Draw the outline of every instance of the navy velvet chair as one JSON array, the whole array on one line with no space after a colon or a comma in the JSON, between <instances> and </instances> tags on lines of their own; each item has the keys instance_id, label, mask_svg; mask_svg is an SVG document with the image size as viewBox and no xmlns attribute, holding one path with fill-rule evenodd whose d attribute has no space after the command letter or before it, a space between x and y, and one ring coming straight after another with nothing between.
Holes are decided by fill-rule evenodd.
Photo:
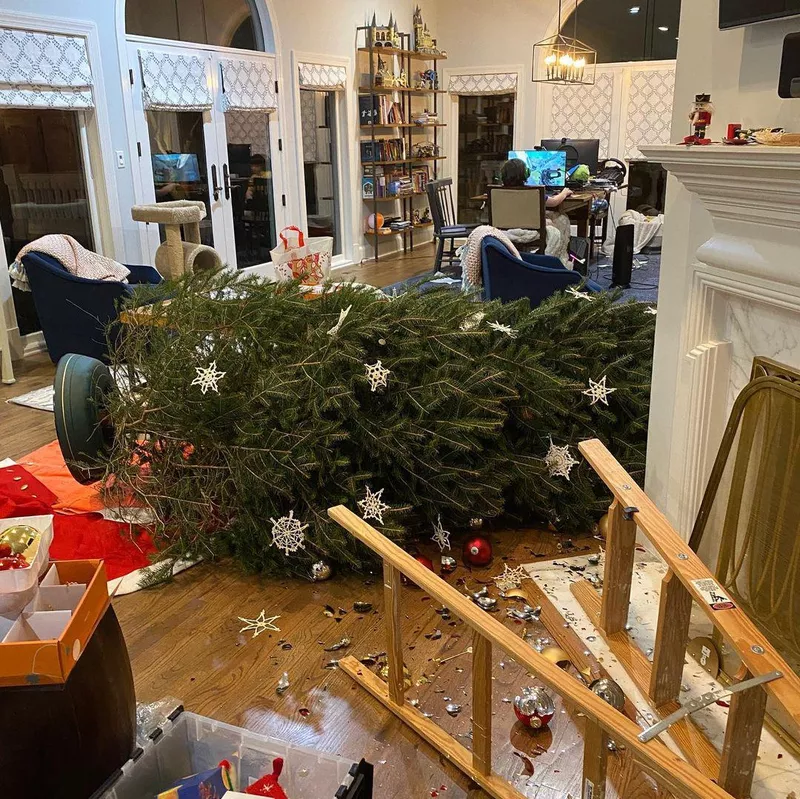
<instances>
[{"instance_id":1,"label":"navy velvet chair","mask_svg":"<svg viewBox=\"0 0 800 799\"><path fill-rule=\"evenodd\" d=\"M74 353L108 361L108 345L106 326L118 318L118 308L122 301L133 293L137 284L158 284L163 279L155 268L148 266L128 266L130 273L127 283L79 278L71 274L55 259L43 253L31 252L22 259L31 289L35 305L51 360L56 364L64 354ZM120 334L120 325L116 323L109 333L110 342L115 344Z\"/></svg>"},{"instance_id":2,"label":"navy velvet chair","mask_svg":"<svg viewBox=\"0 0 800 799\"><path fill-rule=\"evenodd\" d=\"M481 246L482 270L484 299L488 300L499 299L504 302L525 298L529 299L531 308L536 307L550 296L571 286L578 286L585 280L579 273L566 269L559 259L552 256L528 253L523 253L521 259L514 256L501 241L492 236L487 236L482 239ZM584 290L591 292L597 292L602 290L600 286L592 281L587 281Z\"/></svg>"}]
</instances>

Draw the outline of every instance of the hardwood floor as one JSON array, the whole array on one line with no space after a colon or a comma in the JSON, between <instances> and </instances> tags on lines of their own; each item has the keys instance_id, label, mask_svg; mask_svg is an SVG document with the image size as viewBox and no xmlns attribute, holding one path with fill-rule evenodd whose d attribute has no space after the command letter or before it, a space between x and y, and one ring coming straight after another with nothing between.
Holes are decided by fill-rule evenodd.
<instances>
[{"instance_id":1,"label":"hardwood floor","mask_svg":"<svg viewBox=\"0 0 800 799\"><path fill-rule=\"evenodd\" d=\"M405 799L440 795L440 799L476 799L485 795L340 670L324 666L345 653L361 658L384 650L381 575L336 575L328 582L314 583L296 579L271 579L245 574L232 562L199 565L178 576L169 584L113 600L131 656L138 701L147 702L170 696L180 699L187 709L256 731L358 760L363 756L375 765L375 799ZM529 732L517 722L510 702L523 686L535 684L514 661L495 651L493 675L493 762L495 770L510 780L525 796L553 799L581 796L582 721L557 699L557 712L548 730ZM469 748L471 657L462 654L442 664L433 661L463 652L472 639L462 622L442 619L431 599L417 588L403 589L403 639L412 685L407 694ZM0 387L0 457L17 458L54 439L53 414L4 403L8 398L52 383L54 368L45 354L15 364L17 384ZM510 565L563 556L558 546L567 540L545 530L486 531L497 553L491 567L469 571L461 565L447 581L463 590L489 583L507 561ZM429 252L341 270L359 280L382 286L431 269L433 248ZM623 750L611 755L609 796L643 799L660 795ZM262 609L275 616L281 632L249 637L237 617L255 618ZM497 616L516 633L533 638L550 635L537 621L522 625L507 617L504 599ZM576 553L596 549L599 542L589 537L573 539ZM290 688L279 696L275 687L284 671L289 674ZM438 564L439 550L426 540L420 549ZM360 615L352 610L354 601L371 602L374 610ZM463 705L460 714L451 718L443 709L448 700ZM345 636L352 642L339 652L324 651ZM529 756L535 771L527 777L519 753ZM463 533L453 535L453 554L459 556ZM326 604L337 610L333 618L324 613Z\"/></svg>"}]
</instances>

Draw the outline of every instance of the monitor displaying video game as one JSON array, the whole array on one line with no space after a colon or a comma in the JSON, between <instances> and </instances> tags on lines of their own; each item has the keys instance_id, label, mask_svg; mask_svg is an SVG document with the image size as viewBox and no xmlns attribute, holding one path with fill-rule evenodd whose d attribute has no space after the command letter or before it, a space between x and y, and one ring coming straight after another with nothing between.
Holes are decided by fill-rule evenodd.
<instances>
[{"instance_id":1,"label":"monitor displaying video game","mask_svg":"<svg viewBox=\"0 0 800 799\"><path fill-rule=\"evenodd\" d=\"M529 170L529 175L526 181L527 186L541 186L559 188L564 188L566 180L567 153L563 151L531 150L515 150L509 152L508 159L521 159L527 166Z\"/></svg>"},{"instance_id":2,"label":"monitor displaying video game","mask_svg":"<svg viewBox=\"0 0 800 799\"><path fill-rule=\"evenodd\" d=\"M154 182L158 184L171 182L186 183L200 182L200 171L197 154L189 153L181 154L152 154Z\"/></svg>"}]
</instances>

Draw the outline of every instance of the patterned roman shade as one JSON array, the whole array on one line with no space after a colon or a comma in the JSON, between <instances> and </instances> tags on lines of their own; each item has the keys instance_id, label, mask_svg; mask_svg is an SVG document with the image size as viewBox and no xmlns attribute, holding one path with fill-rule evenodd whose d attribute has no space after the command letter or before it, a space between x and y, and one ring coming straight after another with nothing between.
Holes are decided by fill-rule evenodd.
<instances>
[{"instance_id":1,"label":"patterned roman shade","mask_svg":"<svg viewBox=\"0 0 800 799\"><path fill-rule=\"evenodd\" d=\"M331 91L344 90L346 83L346 68L342 66L300 62L298 66L300 88Z\"/></svg>"},{"instance_id":2,"label":"patterned roman shade","mask_svg":"<svg viewBox=\"0 0 800 799\"><path fill-rule=\"evenodd\" d=\"M143 103L146 110L191 110L202 111L212 108L212 95L207 81L206 62L198 57L172 53L140 49L139 54L143 85Z\"/></svg>"},{"instance_id":3,"label":"patterned roman shade","mask_svg":"<svg viewBox=\"0 0 800 799\"><path fill-rule=\"evenodd\" d=\"M226 111L235 111L248 110L269 112L277 109L277 96L275 82L276 69L275 58L264 57L257 60L243 59L226 59L221 61L221 66L223 93L223 106Z\"/></svg>"},{"instance_id":4,"label":"patterned roman shade","mask_svg":"<svg viewBox=\"0 0 800 799\"><path fill-rule=\"evenodd\" d=\"M453 75L449 79L449 93L463 95L479 95L504 94L516 92L517 84L517 73L480 73L474 74Z\"/></svg>"},{"instance_id":5,"label":"patterned roman shade","mask_svg":"<svg viewBox=\"0 0 800 799\"><path fill-rule=\"evenodd\" d=\"M92 90L92 74L85 41L82 37L29 31L11 28L0 28L0 106L11 107L70 108L90 108L94 106Z\"/></svg>"}]
</instances>

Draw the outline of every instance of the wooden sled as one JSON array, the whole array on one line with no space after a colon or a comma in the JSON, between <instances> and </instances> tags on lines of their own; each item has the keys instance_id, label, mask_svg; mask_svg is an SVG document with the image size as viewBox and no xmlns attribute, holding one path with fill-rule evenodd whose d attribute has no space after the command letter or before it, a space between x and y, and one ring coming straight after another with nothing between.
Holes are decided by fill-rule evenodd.
<instances>
[{"instance_id":1,"label":"wooden sled","mask_svg":"<svg viewBox=\"0 0 800 799\"><path fill-rule=\"evenodd\" d=\"M626 747L643 770L674 796L690 799L745 799L750 793L768 693L800 724L800 680L741 609L709 600L709 587L714 581L713 575L599 440L581 442L579 449L615 496L610 509L603 592L597 624L608 637L622 632L627 621L637 527L646 535L669 568L662 585L656 642L647 686L650 697L656 707L678 702L692 602L697 602L722 636L736 649L748 671L743 680L779 671L782 676L732 696L718 776L714 779L677 755L657 738L644 742L639 738L642 729L540 653L344 506L329 508L329 515L383 559L388 662L388 685L351 656L340 659L338 666L496 799L524 799L523 795L491 769L491 690L492 646L498 647L585 716L582 796L601 799L605 796L609 738ZM473 629L472 674L472 752L466 748L404 699L403 660L400 613L401 575L405 575Z\"/></svg>"}]
</instances>

